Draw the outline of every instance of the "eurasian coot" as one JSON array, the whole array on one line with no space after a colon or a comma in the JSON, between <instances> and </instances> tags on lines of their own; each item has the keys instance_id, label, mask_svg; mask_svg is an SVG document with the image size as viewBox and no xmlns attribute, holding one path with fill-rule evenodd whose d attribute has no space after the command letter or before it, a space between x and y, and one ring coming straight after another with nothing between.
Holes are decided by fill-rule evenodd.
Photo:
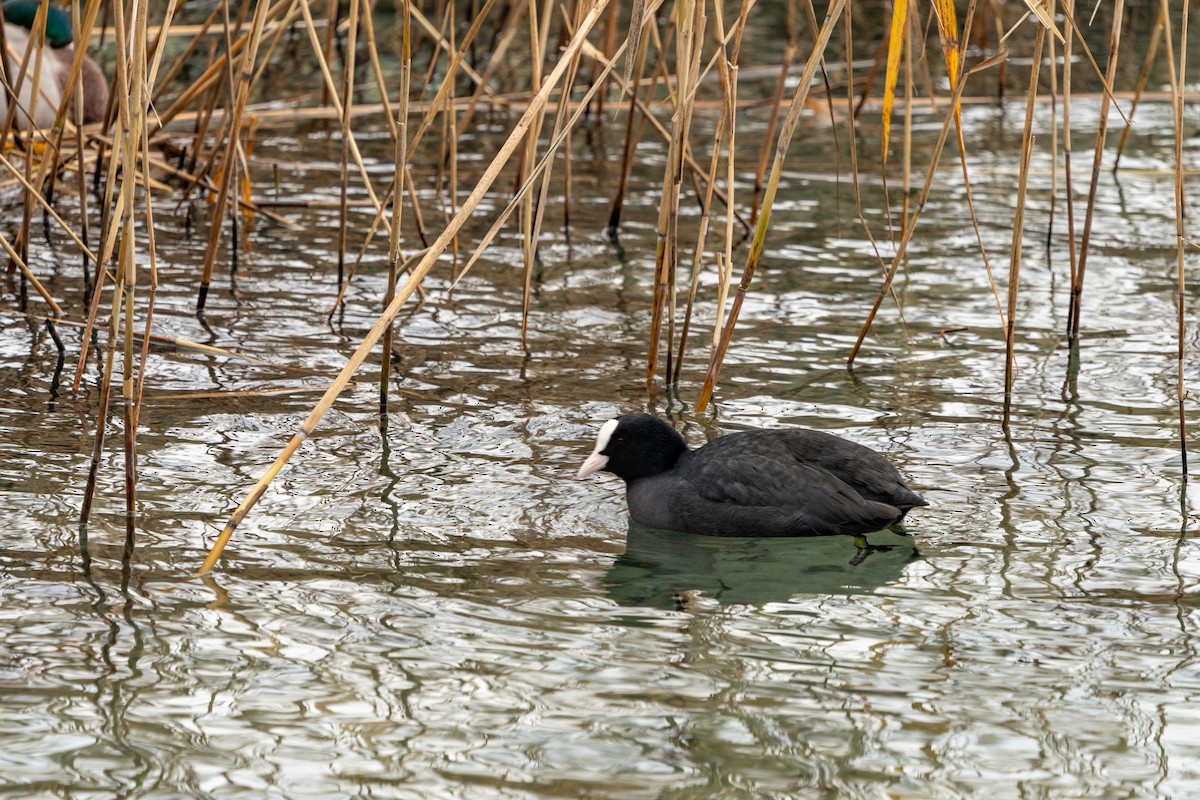
<instances>
[{"instance_id":1,"label":"eurasian coot","mask_svg":"<svg viewBox=\"0 0 1200 800\"><path fill-rule=\"evenodd\" d=\"M633 520L648 527L691 533L731 537L813 536L839 534L859 535L889 527L901 521L910 509L928 504L906 487L899 473L885 457L868 448L828 433L803 429L763 430L735 433L717 439L692 452L678 432L663 421L647 413L622 415L601 426L593 453L578 470L580 478L604 469L625 480L629 510Z\"/></svg>"}]
</instances>

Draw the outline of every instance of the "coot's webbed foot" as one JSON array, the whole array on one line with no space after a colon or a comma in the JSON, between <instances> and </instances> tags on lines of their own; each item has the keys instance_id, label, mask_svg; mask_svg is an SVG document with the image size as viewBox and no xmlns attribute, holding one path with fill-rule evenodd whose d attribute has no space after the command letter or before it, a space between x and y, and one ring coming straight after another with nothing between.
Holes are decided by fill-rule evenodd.
<instances>
[{"instance_id":1,"label":"coot's webbed foot","mask_svg":"<svg viewBox=\"0 0 1200 800\"><path fill-rule=\"evenodd\" d=\"M852 566L857 566L861 564L868 558L871 553L878 552L887 552L893 550L896 545L871 545L867 540L865 535L858 534L854 536L854 544L857 551L856 554L849 563Z\"/></svg>"}]
</instances>

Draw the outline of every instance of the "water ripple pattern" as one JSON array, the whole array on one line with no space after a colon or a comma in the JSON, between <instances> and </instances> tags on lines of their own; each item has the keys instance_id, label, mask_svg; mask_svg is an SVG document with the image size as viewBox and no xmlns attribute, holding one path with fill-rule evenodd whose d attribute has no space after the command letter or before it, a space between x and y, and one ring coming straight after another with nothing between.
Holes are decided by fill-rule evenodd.
<instances>
[{"instance_id":1,"label":"water ripple pattern","mask_svg":"<svg viewBox=\"0 0 1200 800\"><path fill-rule=\"evenodd\" d=\"M5 318L0 337L0 798L667 798L1188 798L1200 793L1196 583L1200 565L1188 534L1193 506L1181 483L1174 401L1174 225L1168 137L1134 133L1121 176L1101 180L1077 377L1067 381L1065 220L1061 196L1047 250L1052 163L1040 154L1032 166L1012 427L1002 431L1003 332L955 179L933 194L896 285L912 342L889 300L852 372L844 362L880 280L879 262L854 217L852 190L829 173L833 146L818 129L795 145L763 262L723 373L716 419L682 428L693 445L721 431L802 424L829 430L885 451L932 504L910 515L915 541L878 533L892 548L855 565L849 540L716 541L630 527L617 481L573 479L603 419L642 406L661 148L649 146L633 186L620 248L599 237L607 204L577 202L571 245L548 237L534 286L528 356L519 345L522 279L519 247L504 237L454 293L449 262L430 276L427 299L397 324L393 416L380 434L373 367L363 372L241 528L212 580L180 582L198 566L218 527L286 441L375 316L384 276L376 259L356 277L345 308L326 321L334 297L330 208L283 210L295 229L259 222L240 272L210 294L206 322L220 344L266 363L153 348L141 437L137 540L124 537L120 453L108 451L89 528L75 524L94 427L95 372L77 401L51 386L56 354L42 329ZM980 105L964 110L983 237L1004 292L1019 114ZM158 320L162 334L210 342L191 313L201 252L180 218L161 215ZM690 402L701 381L714 312L711 276L705 274L681 397ZM611 197L619 145L577 142L576 175ZM313 163L281 175L293 196L336 200L328 170ZM298 146L337 148L280 135L259 141L255 158L282 158ZM1139 132L1170 129L1169 108L1139 108ZM881 187L868 186L865 213L877 232L886 225ZM370 168L386 167L388 137L363 138ZM55 286L75 286L74 264L61 264ZM1189 379L1198 376L1195 333L1189 333ZM371 215L354 208L348 225L365 232ZM935 118L921 117L917 138L936 135ZM65 330L69 352L79 352L78 332Z\"/></svg>"}]
</instances>

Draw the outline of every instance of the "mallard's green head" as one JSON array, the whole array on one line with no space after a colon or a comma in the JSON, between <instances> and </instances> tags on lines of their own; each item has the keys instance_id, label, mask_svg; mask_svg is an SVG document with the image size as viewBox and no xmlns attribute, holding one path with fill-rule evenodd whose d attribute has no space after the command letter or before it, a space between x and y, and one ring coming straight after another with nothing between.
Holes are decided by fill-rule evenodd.
<instances>
[{"instance_id":1,"label":"mallard's green head","mask_svg":"<svg viewBox=\"0 0 1200 800\"><path fill-rule=\"evenodd\" d=\"M61 48L72 43L71 17L59 6L50 5L47 10L45 40L53 48ZM39 0L5 0L1 5L5 22L16 24L32 30L38 9L40 4Z\"/></svg>"}]
</instances>

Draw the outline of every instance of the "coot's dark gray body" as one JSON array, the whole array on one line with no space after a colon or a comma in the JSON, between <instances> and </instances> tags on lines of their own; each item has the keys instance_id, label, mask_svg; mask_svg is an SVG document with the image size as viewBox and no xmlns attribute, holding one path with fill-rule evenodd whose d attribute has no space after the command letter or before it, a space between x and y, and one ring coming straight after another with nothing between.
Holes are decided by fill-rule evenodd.
<instances>
[{"instance_id":1,"label":"coot's dark gray body","mask_svg":"<svg viewBox=\"0 0 1200 800\"><path fill-rule=\"evenodd\" d=\"M800 429L766 430L729 434L691 452L680 435L664 422L648 414L630 414L606 423L598 438L596 450L580 470L581 477L597 470L611 471L626 481L628 506L633 520L648 527L727 537L763 537L862 534L882 529L899 522L910 509L928 504L906 487L899 473L885 457L865 447L825 432Z\"/></svg>"}]
</instances>

